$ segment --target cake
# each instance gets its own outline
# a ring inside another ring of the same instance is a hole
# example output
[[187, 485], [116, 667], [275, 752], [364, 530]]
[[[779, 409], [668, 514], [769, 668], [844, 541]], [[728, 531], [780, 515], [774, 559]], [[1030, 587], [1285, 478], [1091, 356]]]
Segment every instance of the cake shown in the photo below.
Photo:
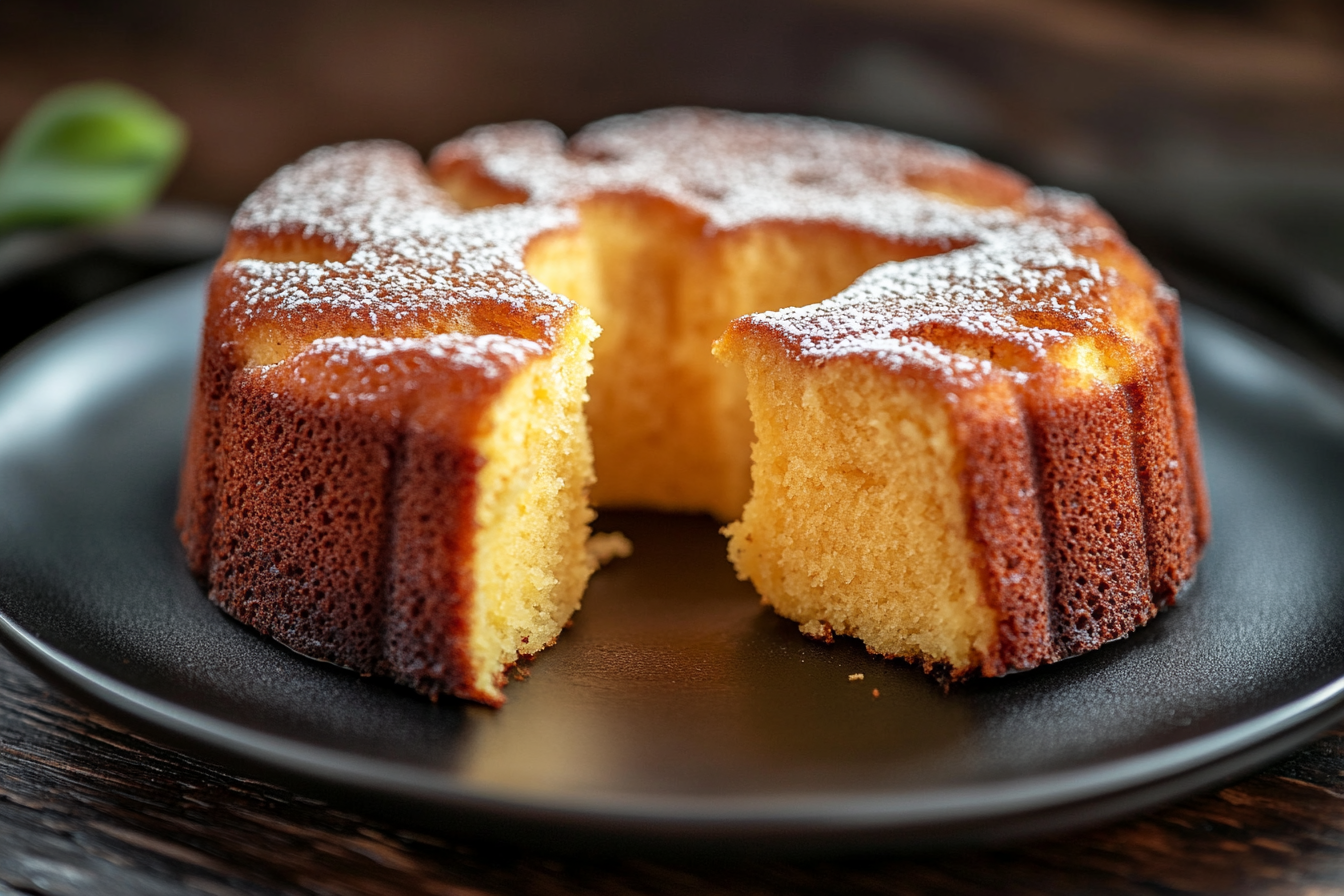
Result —
[[905, 658], [954, 678], [1026, 669], [1094, 648], [1145, 623], [1192, 578], [1209, 523], [1175, 297], [1090, 199], [1037, 187], [964, 151], [872, 128], [810, 119], [678, 109], [607, 119], [568, 139], [549, 124], [526, 122], [479, 128], [438, 148], [426, 168], [409, 148], [381, 141], [320, 149], [280, 171], [242, 206], [211, 284], [178, 518], [189, 562], [223, 610], [300, 652], [438, 693], [499, 705], [506, 668], [552, 643], [578, 605], [595, 560], [586, 543], [592, 504], [712, 514], [727, 524], [729, 558], [767, 603], [813, 637], [857, 636], [872, 653]]

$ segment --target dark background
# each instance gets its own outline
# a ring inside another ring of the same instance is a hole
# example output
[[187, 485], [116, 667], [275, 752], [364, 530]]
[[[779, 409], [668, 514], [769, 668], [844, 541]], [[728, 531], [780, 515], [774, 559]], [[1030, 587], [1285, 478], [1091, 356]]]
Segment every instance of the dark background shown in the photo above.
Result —
[[685, 103], [764, 111], [802, 112], [871, 122], [964, 144], [1044, 179], [1109, 194], [1169, 185], [1193, 196], [1215, 192], [1246, 201], [1344, 193], [1344, 10], [1321, 0], [1213, 2], [1121, 2], [1097, 0], [870, 0], [631, 3], [614, 0], [517, 0], [444, 3], [427, 0], [187, 3], [151, 0], [106, 4], [11, 0], [0, 10], [0, 131], [6, 131], [41, 93], [73, 80], [112, 76], [156, 95], [191, 126], [191, 153], [171, 192], [174, 197], [234, 205], [275, 167], [317, 144], [375, 136], [402, 138], [423, 151], [475, 124], [526, 117], [546, 118], [569, 130], [608, 114]]

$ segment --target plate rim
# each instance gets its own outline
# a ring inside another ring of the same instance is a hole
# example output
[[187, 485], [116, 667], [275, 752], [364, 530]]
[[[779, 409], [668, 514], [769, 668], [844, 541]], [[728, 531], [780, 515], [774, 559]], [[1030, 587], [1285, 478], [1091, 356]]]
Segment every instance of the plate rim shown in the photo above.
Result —
[[[1133, 756], [1055, 774], [1023, 777], [1007, 784], [971, 785], [956, 789], [960, 798], [948, 812], [947, 788], [932, 791], [911, 810], [908, 797], [839, 795], [797, 798], [632, 795], [584, 801], [570, 797], [514, 797], [480, 788], [445, 785], [446, 777], [373, 757], [363, 757], [262, 732], [178, 705], [120, 681], [49, 645], [0, 611], [0, 643], [32, 670], [63, 691], [164, 740], [237, 767], [268, 772], [270, 777], [377, 811], [391, 800], [398, 805], [416, 804], [416, 819], [458, 834], [484, 821], [516, 825], [516, 830], [503, 830], [504, 839], [528, 839], [560, 829], [555, 844], [589, 849], [583, 838], [597, 832], [612, 837], [605, 847], [701, 846], [713, 851], [778, 852], [782, 850], [827, 853], [872, 848], [920, 848], [933, 845], [1000, 844], [1057, 831], [1071, 823], [1097, 824], [1235, 778], [1312, 739], [1344, 716], [1344, 675], [1300, 698], [1223, 729]], [[434, 817], [447, 810], [467, 813], [467, 817]]]

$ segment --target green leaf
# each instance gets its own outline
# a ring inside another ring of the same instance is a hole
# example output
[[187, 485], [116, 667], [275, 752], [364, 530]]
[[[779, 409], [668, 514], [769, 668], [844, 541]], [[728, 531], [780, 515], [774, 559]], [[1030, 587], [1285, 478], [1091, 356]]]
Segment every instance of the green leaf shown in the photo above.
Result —
[[152, 202], [176, 167], [185, 146], [186, 130], [182, 123], [148, 96], [120, 84], [102, 82], [69, 86], [46, 96], [24, 119], [10, 137], [0, 158], [0, 230], [29, 225], [81, 223], [113, 219], [133, 214]]

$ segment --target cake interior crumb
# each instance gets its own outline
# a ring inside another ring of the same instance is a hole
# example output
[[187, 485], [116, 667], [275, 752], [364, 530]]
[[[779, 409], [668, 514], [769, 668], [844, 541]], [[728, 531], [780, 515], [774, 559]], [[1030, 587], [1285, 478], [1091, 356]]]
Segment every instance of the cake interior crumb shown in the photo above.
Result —
[[914, 386], [903, 389], [894, 377], [870, 364], [843, 357], [821, 366], [791, 364], [786, 352], [764, 340], [725, 341], [719, 344], [724, 355], [748, 369], [748, 392], [755, 428], [753, 493], [739, 521], [728, 525], [729, 554], [741, 578], [749, 578], [769, 605], [812, 637], [855, 636], [874, 654], [930, 660], [962, 669], [990, 651], [997, 632], [994, 613], [982, 598], [967, 527], [960, 453], [944, 401], [935, 392]]
[[598, 332], [586, 314], [575, 317], [550, 357], [535, 361], [509, 384], [490, 412], [479, 447], [485, 462], [480, 474], [473, 575], [478, 591], [470, 644], [479, 692], [499, 697], [504, 668], [550, 645], [578, 607], [592, 567], [586, 545], [592, 512], [585, 497], [591, 477], [591, 450], [583, 417], [584, 385], [590, 370], [591, 342]]

